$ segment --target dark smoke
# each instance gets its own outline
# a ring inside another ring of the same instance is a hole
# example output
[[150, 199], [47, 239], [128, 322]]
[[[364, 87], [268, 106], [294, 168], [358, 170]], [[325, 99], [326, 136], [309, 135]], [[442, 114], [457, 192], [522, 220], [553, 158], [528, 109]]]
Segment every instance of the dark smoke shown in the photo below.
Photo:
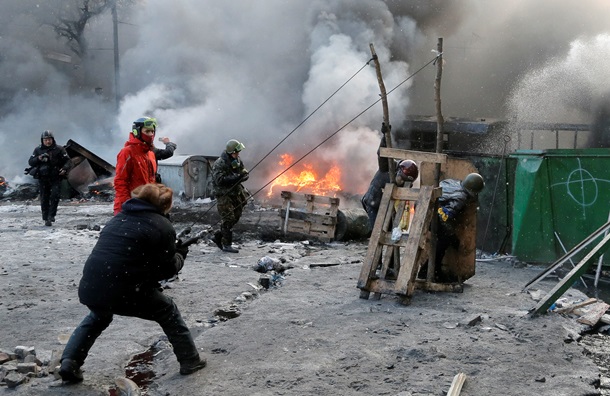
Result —
[[[50, 13], [43, 7], [57, 3], [66, 6], [79, 0], [39, 2], [32, 0], [3, 0], [0, 5], [0, 141], [7, 151], [0, 159], [0, 174], [17, 181], [43, 129], [53, 129], [60, 143], [72, 138], [113, 164], [133, 120], [144, 114], [159, 118], [159, 133], [177, 141], [179, 154], [217, 155], [230, 137], [244, 141], [247, 148], [244, 153], [246, 163], [253, 165], [370, 59], [369, 43], [373, 43], [380, 59], [386, 88], [392, 89], [432, 58], [438, 36], [444, 38], [443, 111], [446, 116], [502, 118], [522, 114], [519, 103], [529, 98], [527, 87], [531, 75], [565, 59], [577, 38], [586, 44], [608, 29], [607, 17], [610, 5], [601, 0], [583, 0], [576, 5], [568, 0], [461, 1], [387, 0], [264, 1], [158, 0], [138, 1], [132, 9], [120, 13], [121, 104], [117, 115], [114, 102], [112, 40], [112, 25], [109, 13], [90, 22], [86, 35], [91, 49], [85, 60], [74, 57], [47, 24]], [[282, 153], [304, 154], [380, 98], [374, 67], [368, 66], [254, 171], [249, 183], [263, 185], [276, 170], [277, 156]], [[311, 162], [344, 165], [348, 170], [342, 182], [355, 192], [363, 192], [376, 168], [375, 154], [382, 117], [381, 104], [377, 104], [307, 158]], [[389, 96], [391, 124], [397, 129], [407, 114], [434, 115], [433, 82], [435, 69], [429, 66]], [[560, 94], [573, 107], [565, 118], [586, 119], [597, 96], [571, 90]], [[598, 70], [584, 77], [581, 70], [568, 66], [565, 74], [579, 84], [594, 79], [601, 86], [595, 92], [610, 91]], [[72, 62], [59, 61], [53, 54], [72, 55]]]

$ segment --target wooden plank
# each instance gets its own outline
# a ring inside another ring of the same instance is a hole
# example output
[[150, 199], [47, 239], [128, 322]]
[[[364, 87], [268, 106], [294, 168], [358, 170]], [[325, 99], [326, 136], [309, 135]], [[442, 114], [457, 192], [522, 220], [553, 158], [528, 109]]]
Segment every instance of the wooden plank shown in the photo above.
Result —
[[410, 188], [403, 187], [399, 188], [396, 188], [393, 193], [392, 195], [392, 199], [396, 200], [400, 200], [415, 201], [418, 199], [420, 190], [415, 188]]
[[328, 205], [339, 205], [340, 201], [340, 198], [323, 196], [310, 194], [301, 194], [293, 193], [289, 191], [281, 191], [281, 197], [288, 200], [291, 200], [296, 203], [303, 203], [313, 201], [319, 204]]
[[301, 221], [297, 221], [290, 222], [287, 229], [294, 232], [301, 232], [305, 230], [315, 232], [334, 232], [334, 226], [327, 226], [309, 222]]
[[334, 236], [337, 220], [338, 206], [340, 201], [339, 198], [332, 198], [310, 194], [298, 194], [287, 191], [282, 191], [281, 195], [284, 200], [282, 208], [279, 212], [284, 232], [294, 232], [308, 235], [319, 239], [323, 241], [330, 241]]
[[[301, 221], [308, 222], [325, 225], [331, 225], [333, 226], [337, 224], [337, 218], [327, 215], [305, 214], [307, 213], [288, 211], [290, 221]], [[286, 211], [280, 210], [279, 214], [282, 219], [285, 219]]]
[[446, 154], [415, 151], [406, 150], [380, 147], [379, 152], [380, 150], [380, 157], [391, 158], [403, 160], [406, 159], [410, 159], [416, 162], [428, 162], [441, 164], [445, 164], [447, 161], [447, 156]]
[[533, 311], [532, 315], [543, 313], [546, 313], [549, 308], [565, 291], [569, 289], [574, 282], [587, 271], [590, 264], [606, 251], [607, 248], [610, 243], [610, 234], [607, 234], [580, 262], [580, 263], [573, 268], [543, 299], [541, 299]]
[[425, 279], [416, 279], [414, 283], [417, 289], [435, 292], [448, 292], [463, 293], [463, 284], [459, 283], [453, 283], [451, 284], [447, 283], [443, 283], [429, 282]]
[[588, 299], [582, 302], [553, 310], [553, 312], [558, 313], [567, 313], [573, 310], [592, 304], [597, 302], [598, 300], [595, 298], [588, 298]]
[[[381, 248], [378, 243], [380, 235], [386, 220], [387, 212], [391, 212], [392, 208], [390, 204], [393, 190], [395, 186], [389, 183], [385, 186], [379, 208], [381, 209], [378, 214], [372, 231], [367, 250], [367, 254], [363, 262], [359, 278], [357, 284], [358, 288], [367, 290], [370, 286], [370, 277], [374, 272], [381, 256]], [[383, 208], [387, 208], [384, 214]]]
[[602, 315], [601, 319], [600, 317], [600, 322], [604, 323], [605, 324], [610, 324], [610, 315], [608, 314], [604, 314], [606, 315]]
[[410, 233], [401, 265], [401, 270], [396, 283], [396, 293], [403, 294], [410, 296], [414, 287], [413, 285], [410, 285], [415, 278], [418, 268], [415, 269], [419, 248], [426, 233], [425, 227], [429, 226], [429, 214], [431, 205], [433, 205], [432, 196], [434, 190], [434, 186], [422, 186], [419, 197], [416, 204], [416, 208], [411, 225]]
[[587, 325], [592, 326], [596, 325], [600, 320], [600, 319], [606, 312], [610, 307], [606, 302], [600, 301], [590, 306], [587, 312], [579, 318], [578, 317], [577, 322]]
[[292, 200], [291, 203], [291, 210], [293, 210], [305, 213], [310, 213], [329, 214], [333, 211], [333, 207], [326, 205], [322, 205], [316, 204], [312, 206], [308, 206], [303, 202], [299, 202]]
[[454, 378], [447, 394], [447, 396], [459, 396], [460, 393], [464, 383], [467, 377], [464, 373], [458, 373]]
[[369, 288], [368, 288], [370, 292], [386, 294], [394, 294], [395, 290], [395, 282], [382, 279], [375, 279], [370, 282]]

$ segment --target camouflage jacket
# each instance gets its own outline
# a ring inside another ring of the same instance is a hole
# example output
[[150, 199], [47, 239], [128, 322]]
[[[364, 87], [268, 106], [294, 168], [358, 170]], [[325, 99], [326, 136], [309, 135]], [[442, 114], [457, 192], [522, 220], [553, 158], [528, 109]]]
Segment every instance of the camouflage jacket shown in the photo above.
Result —
[[212, 178], [214, 193], [216, 197], [225, 196], [239, 197], [244, 195], [244, 188], [241, 184], [241, 176], [245, 169], [243, 162], [239, 159], [234, 159], [227, 153], [224, 150], [221, 155], [214, 163], [212, 169]]

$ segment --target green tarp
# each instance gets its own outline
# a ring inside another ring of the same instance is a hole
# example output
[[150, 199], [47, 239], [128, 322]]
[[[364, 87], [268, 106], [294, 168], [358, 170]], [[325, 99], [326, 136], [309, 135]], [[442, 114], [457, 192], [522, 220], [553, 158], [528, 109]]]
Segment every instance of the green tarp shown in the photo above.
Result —
[[[514, 187], [512, 254], [523, 261], [545, 263], [553, 262], [565, 254], [561, 242], [568, 251], [610, 219], [610, 149], [584, 149], [574, 150], [518, 151], [510, 156], [516, 160]], [[606, 257], [603, 262], [610, 262], [610, 257]]]

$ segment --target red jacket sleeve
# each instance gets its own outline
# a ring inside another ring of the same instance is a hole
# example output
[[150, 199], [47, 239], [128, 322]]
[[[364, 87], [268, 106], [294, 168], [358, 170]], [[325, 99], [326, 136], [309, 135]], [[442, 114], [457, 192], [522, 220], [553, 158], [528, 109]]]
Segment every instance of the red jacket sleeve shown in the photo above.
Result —
[[118, 214], [121, 210], [121, 205], [129, 199], [130, 199], [130, 192], [129, 188], [132, 171], [133, 161], [131, 161], [131, 154], [130, 149], [124, 148], [117, 154], [117, 159], [116, 174], [114, 180], [115, 195], [114, 206], [114, 215]]

